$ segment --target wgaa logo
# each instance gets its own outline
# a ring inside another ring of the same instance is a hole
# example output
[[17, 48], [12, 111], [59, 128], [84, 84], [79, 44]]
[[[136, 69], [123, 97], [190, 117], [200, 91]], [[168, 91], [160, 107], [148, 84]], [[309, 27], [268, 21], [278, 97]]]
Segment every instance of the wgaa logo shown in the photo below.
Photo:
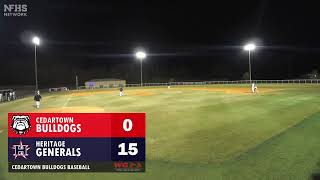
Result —
[[20, 116], [13, 116], [12, 119], [11, 127], [12, 129], [15, 133], [20, 135], [25, 134], [31, 129], [30, 119], [29, 116], [25, 116], [24, 115]]
[[28, 154], [29, 156], [28, 152], [29, 148], [30, 150], [29, 145], [25, 145], [21, 142], [23, 141], [20, 141], [20, 144], [17, 145], [13, 145], [12, 148], [14, 150], [14, 154], [12, 155], [16, 158], [15, 159], [18, 157], [24, 157], [22, 158], [27, 159]]

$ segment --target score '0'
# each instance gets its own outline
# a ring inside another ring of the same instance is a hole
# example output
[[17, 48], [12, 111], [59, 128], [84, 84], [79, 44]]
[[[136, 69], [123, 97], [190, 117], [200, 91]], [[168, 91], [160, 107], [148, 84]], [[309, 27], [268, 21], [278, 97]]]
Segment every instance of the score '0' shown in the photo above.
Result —
[[123, 122], [123, 129], [127, 132], [131, 131], [133, 126], [132, 120], [130, 119], [125, 119]]

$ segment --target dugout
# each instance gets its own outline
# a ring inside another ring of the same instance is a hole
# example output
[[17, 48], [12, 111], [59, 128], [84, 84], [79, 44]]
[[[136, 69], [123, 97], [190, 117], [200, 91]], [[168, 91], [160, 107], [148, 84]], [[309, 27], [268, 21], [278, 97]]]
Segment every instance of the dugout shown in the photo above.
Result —
[[14, 90], [12, 89], [2, 89], [4, 90], [0, 90], [0, 102], [9, 101], [15, 100], [16, 98], [16, 94]]
[[126, 81], [125, 80], [109, 78], [104, 78], [106, 79], [93, 79], [86, 82], [85, 81], [85, 86], [87, 89], [98, 88], [112, 88], [121, 87], [125, 87], [126, 83]]

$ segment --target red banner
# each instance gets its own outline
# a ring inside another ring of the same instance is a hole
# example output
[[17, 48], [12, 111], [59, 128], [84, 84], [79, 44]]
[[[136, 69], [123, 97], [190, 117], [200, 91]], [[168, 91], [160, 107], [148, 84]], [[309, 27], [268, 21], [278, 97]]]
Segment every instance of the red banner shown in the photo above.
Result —
[[135, 137], [145, 137], [145, 117], [146, 119], [145, 113], [8, 113], [8, 137], [59, 137], [63, 138], [82, 137], [128, 137], [126, 138]]

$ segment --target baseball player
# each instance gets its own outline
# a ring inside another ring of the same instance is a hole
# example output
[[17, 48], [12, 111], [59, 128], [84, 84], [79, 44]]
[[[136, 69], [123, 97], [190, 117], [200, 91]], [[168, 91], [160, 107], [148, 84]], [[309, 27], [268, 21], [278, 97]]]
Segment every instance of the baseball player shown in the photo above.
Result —
[[13, 99], [15, 100], [16, 99], [16, 95], [14, 90], [12, 94], [13, 94]]
[[9, 93], [9, 101], [13, 100], [13, 94], [11, 90]]
[[42, 96], [41, 98], [40, 91], [37, 91], [34, 97], [34, 101], [35, 101], [36, 108], [40, 108], [40, 103]]
[[123, 87], [120, 87], [120, 96], [124, 96]]
[[257, 86], [253, 81], [252, 85], [251, 90], [252, 88], [252, 93], [256, 93], [257, 89]]
[[8, 94], [6, 90], [4, 93], [4, 101], [8, 101]]
[[2, 102], [2, 92], [0, 92], [0, 102]]

